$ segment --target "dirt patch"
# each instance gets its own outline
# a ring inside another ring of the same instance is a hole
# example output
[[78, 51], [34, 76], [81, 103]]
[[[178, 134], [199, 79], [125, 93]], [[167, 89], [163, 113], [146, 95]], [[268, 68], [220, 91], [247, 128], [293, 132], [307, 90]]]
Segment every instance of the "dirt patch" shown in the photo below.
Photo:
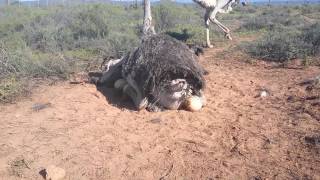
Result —
[[[116, 93], [107, 99], [103, 94], [110, 90], [97, 90], [95, 86], [88, 84], [74, 84], [64, 83], [38, 88], [30, 99], [0, 107], [0, 179], [43, 179], [39, 172], [50, 164], [65, 169], [67, 179], [181, 179], [240, 179], [294, 179], [320, 179], [320, 160], [319, 147], [320, 123], [317, 117], [319, 113], [319, 106], [311, 106], [319, 100], [307, 100], [306, 97], [316, 96], [298, 84], [304, 80], [320, 74], [319, 67], [296, 69], [273, 68], [272, 64], [261, 63], [249, 64], [242, 56], [224, 54], [223, 58], [214, 56], [223, 49], [213, 49], [206, 52], [201, 62], [209, 73], [206, 77], [207, 83], [206, 93], [207, 105], [201, 112], [171, 111], [152, 113], [145, 111], [136, 112], [124, 105], [120, 95]], [[10, 173], [9, 168], [16, 167], [12, 160], [22, 156], [28, 167], [18, 165], [17, 173]], [[268, 94], [265, 98], [257, 96], [261, 90], [268, 89]], [[311, 111], [316, 115], [311, 115], [307, 111]]]
[[22, 177], [23, 177], [23, 173], [25, 169], [30, 169], [29, 164], [29, 162], [22, 157], [18, 157], [14, 159], [15, 160], [10, 161], [8, 165], [9, 165], [8, 170], [8, 171], [11, 176]]

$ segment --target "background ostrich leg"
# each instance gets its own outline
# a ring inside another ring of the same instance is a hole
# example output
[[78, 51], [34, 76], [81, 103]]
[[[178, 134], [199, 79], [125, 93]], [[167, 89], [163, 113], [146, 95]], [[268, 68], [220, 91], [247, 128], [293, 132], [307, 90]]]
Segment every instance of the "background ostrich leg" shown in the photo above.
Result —
[[210, 37], [209, 33], [210, 35], [209, 29], [210, 17], [212, 13], [213, 9], [209, 8], [211, 9], [206, 9], [206, 12], [204, 17], [206, 29], [206, 43], [208, 48], [212, 48], [213, 47], [210, 42]]
[[144, 36], [152, 34], [156, 34], [153, 26], [152, 23], [151, 9], [150, 0], [144, 0], [144, 19], [143, 32]]
[[225, 37], [226, 37], [230, 40], [232, 40], [232, 37], [231, 37], [229, 28], [228, 28], [221, 23], [216, 19], [215, 14], [214, 16], [210, 18], [211, 22], [215, 23], [216, 25], [224, 31], [225, 35]]
[[[229, 1], [227, 4], [223, 3], [219, 4], [218, 3], [216, 7], [210, 7], [206, 8], [205, 16], [204, 17], [206, 29], [206, 39], [207, 47], [211, 48], [213, 47], [210, 42], [210, 38], [209, 25], [210, 21], [215, 24], [221, 29], [224, 31], [225, 35], [228, 39], [232, 40], [231, 36], [230, 35], [230, 30], [216, 19], [216, 15], [218, 12], [223, 13], [228, 13], [233, 10], [232, 9], [231, 4], [232, 6], [233, 1]], [[224, 7], [227, 7], [227, 10], [224, 9]]]
[[228, 28], [225, 26], [220, 22], [216, 19], [216, 14], [222, 10], [222, 7], [218, 7], [220, 6], [217, 7], [213, 10], [209, 16], [210, 21], [215, 24], [221, 29], [224, 31], [226, 37], [230, 40], [232, 40], [232, 37], [231, 37], [229, 28]]

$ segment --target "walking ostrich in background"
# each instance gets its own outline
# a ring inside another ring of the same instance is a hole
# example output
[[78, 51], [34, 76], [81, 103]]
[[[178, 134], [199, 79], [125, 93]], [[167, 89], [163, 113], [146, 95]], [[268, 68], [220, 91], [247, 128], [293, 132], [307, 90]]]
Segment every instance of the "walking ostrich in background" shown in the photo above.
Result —
[[[205, 22], [206, 30], [206, 41], [207, 45], [209, 48], [213, 47], [210, 42], [209, 31], [209, 25], [210, 21], [215, 24], [224, 31], [225, 35], [225, 37], [229, 39], [230, 40], [232, 40], [232, 37], [231, 37], [229, 28], [228, 28], [217, 20], [216, 17], [217, 13], [230, 13], [228, 12], [232, 11], [232, 6], [239, 3], [241, 1], [239, 0], [193, 0], [194, 2], [198, 4], [206, 10], [204, 18]], [[242, 4], [245, 5], [246, 5], [246, 1]]]

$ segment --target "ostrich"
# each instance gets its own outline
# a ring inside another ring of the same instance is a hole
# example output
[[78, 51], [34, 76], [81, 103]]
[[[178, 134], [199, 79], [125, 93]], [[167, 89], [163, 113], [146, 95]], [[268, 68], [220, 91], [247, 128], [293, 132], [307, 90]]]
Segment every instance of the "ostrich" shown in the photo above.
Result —
[[146, 108], [150, 111], [160, 111], [166, 109], [180, 109], [184, 108], [191, 111], [199, 111], [205, 104], [205, 99], [203, 92], [205, 86], [204, 71], [198, 62], [197, 57], [187, 45], [165, 34], [156, 34], [152, 25], [151, 9], [149, 0], [145, 0], [144, 21], [144, 27], [143, 29], [144, 35], [139, 46], [120, 59], [109, 61], [101, 77], [92, 79], [97, 85], [113, 84], [114, 88], [131, 98], [137, 110]]
[[[198, 4], [206, 10], [204, 17], [205, 24], [206, 28], [206, 43], [209, 48], [213, 47], [210, 42], [209, 31], [209, 25], [210, 21], [215, 24], [224, 31], [225, 35], [225, 37], [229, 39], [230, 40], [232, 40], [232, 37], [231, 37], [229, 28], [228, 28], [216, 19], [217, 12], [218, 13], [230, 13], [228, 12], [232, 11], [232, 6], [240, 2], [240, 0], [193, 0], [194, 2]], [[246, 0], [245, 3], [246, 5]]]

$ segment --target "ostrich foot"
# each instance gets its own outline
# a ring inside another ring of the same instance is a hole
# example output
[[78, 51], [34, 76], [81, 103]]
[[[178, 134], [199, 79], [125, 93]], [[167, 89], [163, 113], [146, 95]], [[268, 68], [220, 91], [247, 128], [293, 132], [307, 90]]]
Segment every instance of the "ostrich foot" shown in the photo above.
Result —
[[210, 48], [214, 48], [212, 47], [214, 46], [209, 43], [207, 43], [207, 47]]

